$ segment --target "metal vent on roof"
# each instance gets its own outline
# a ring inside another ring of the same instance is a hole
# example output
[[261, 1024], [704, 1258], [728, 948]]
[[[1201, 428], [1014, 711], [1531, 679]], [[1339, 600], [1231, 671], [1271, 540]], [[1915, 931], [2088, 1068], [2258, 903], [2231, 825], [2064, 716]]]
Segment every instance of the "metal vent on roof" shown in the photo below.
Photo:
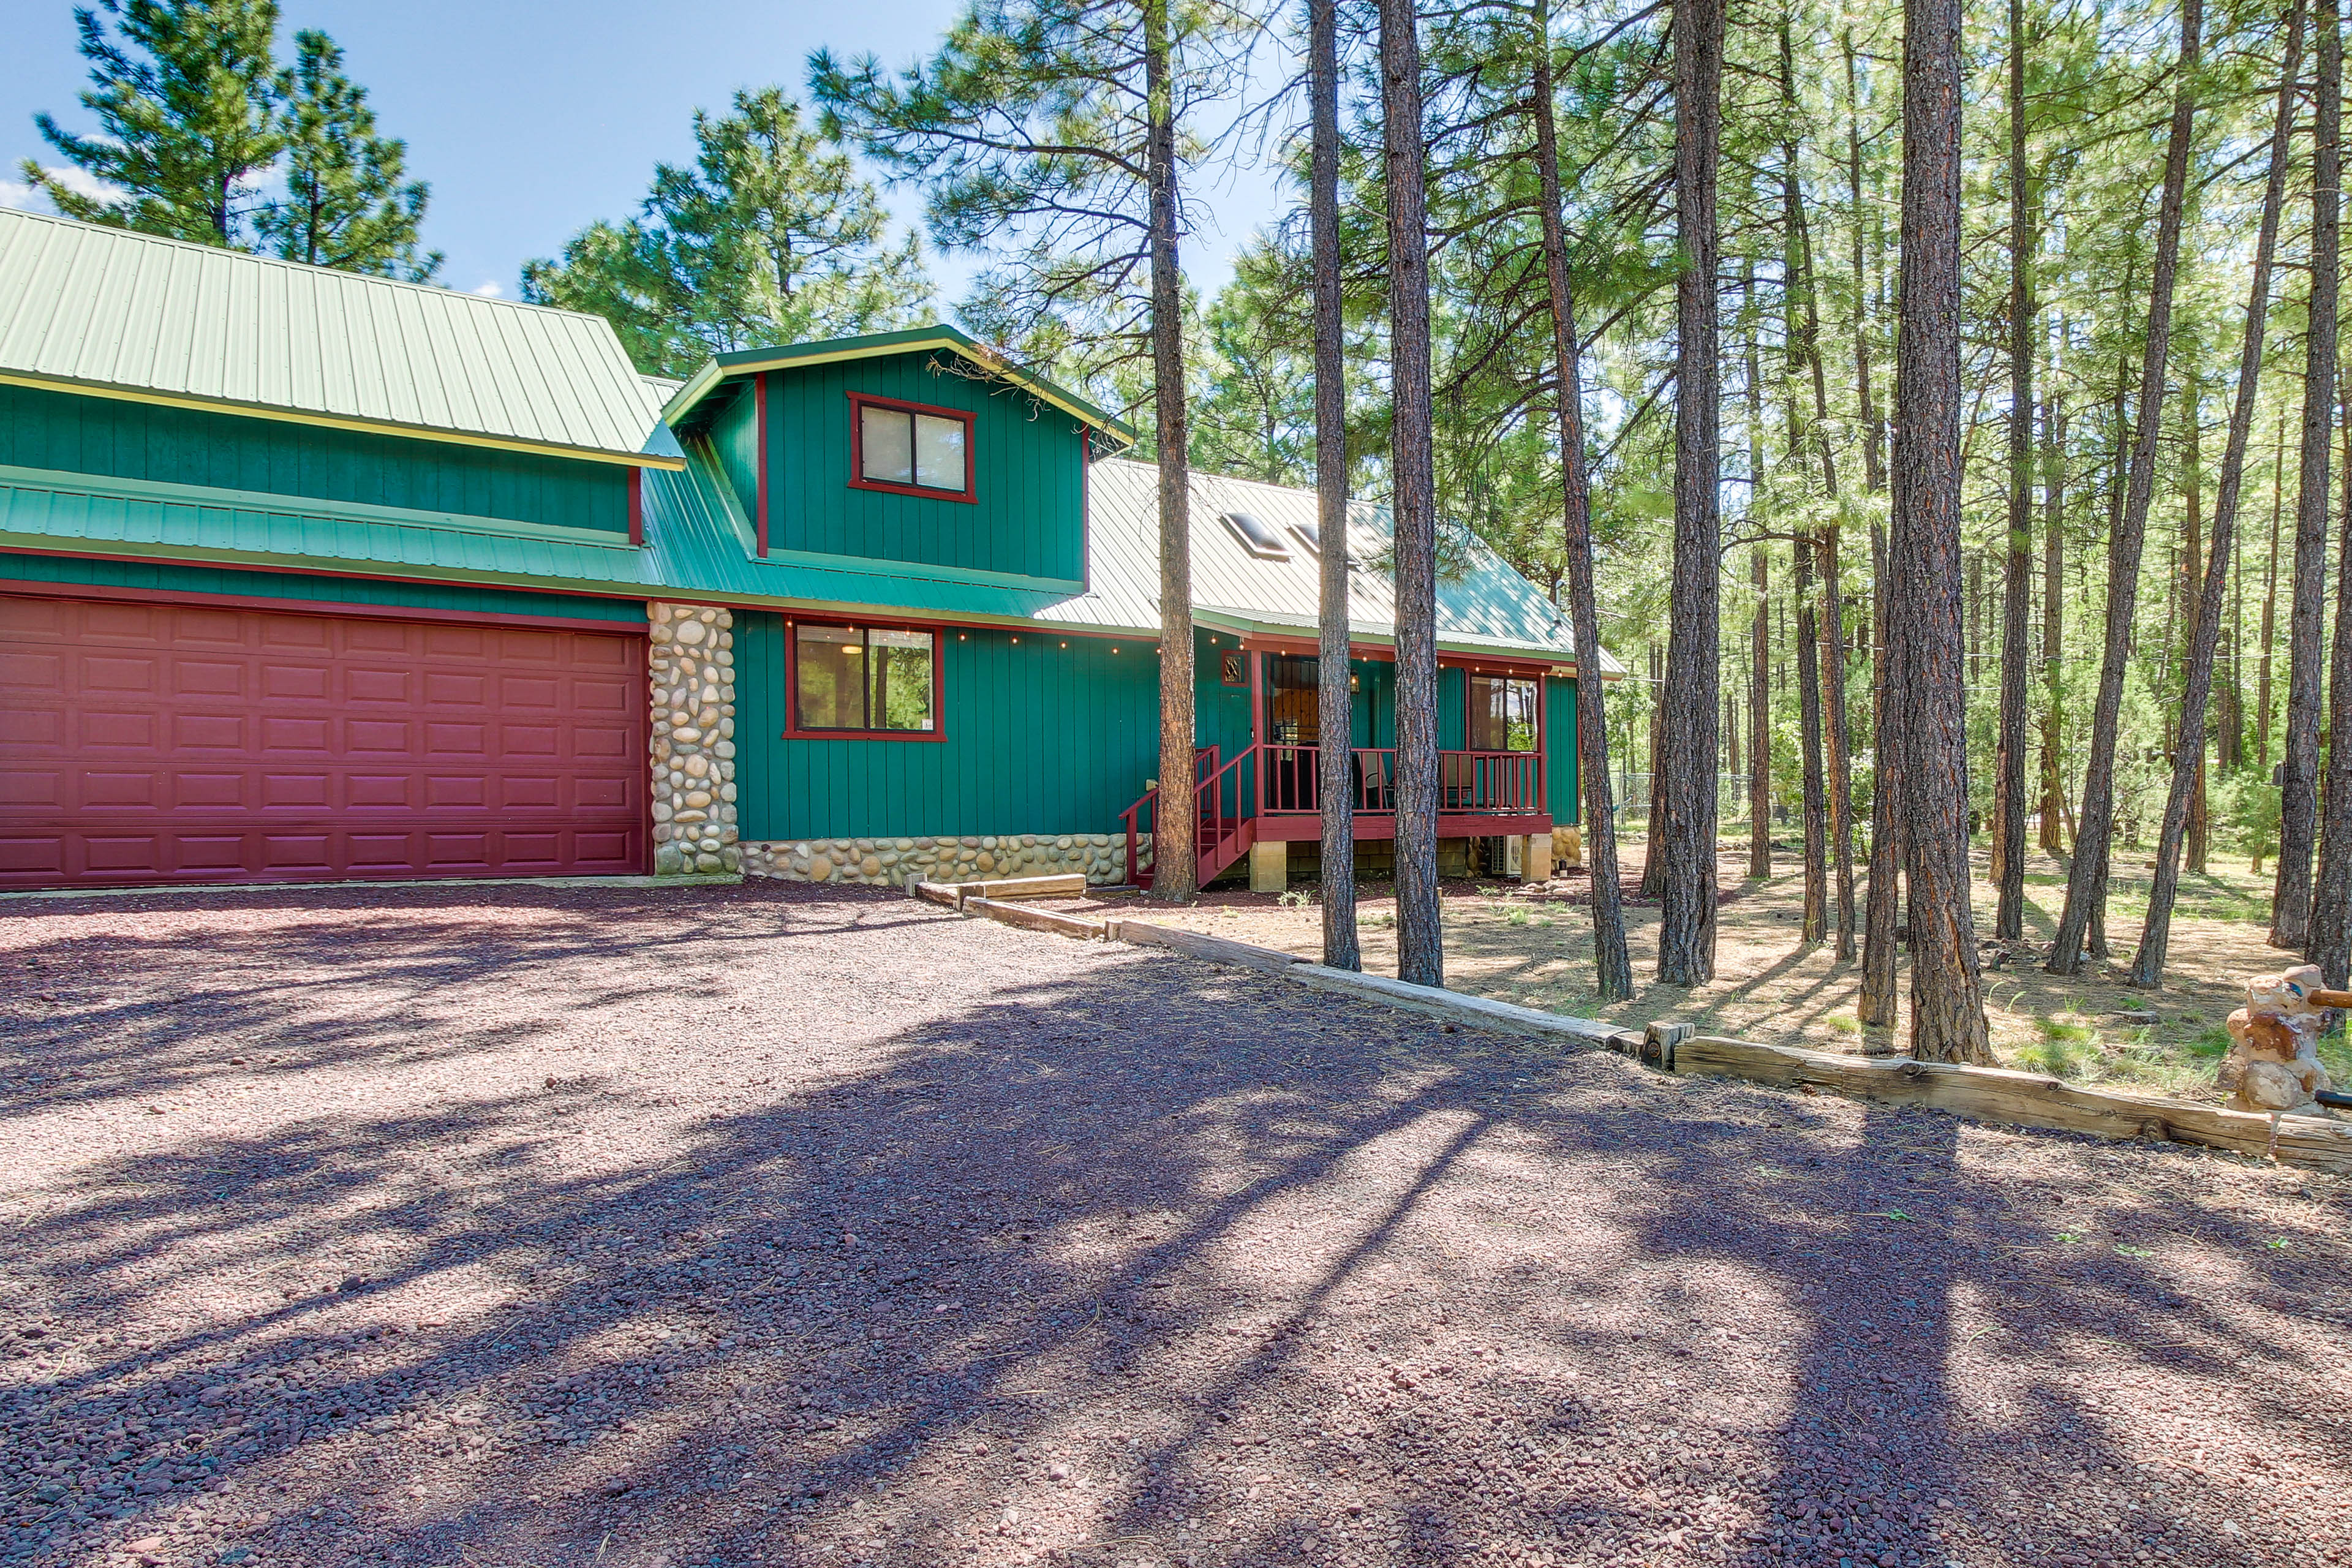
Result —
[[1253, 514], [1240, 511], [1228, 511], [1221, 514], [1221, 521], [1251, 553], [1264, 559], [1287, 560], [1291, 552], [1276, 531]]

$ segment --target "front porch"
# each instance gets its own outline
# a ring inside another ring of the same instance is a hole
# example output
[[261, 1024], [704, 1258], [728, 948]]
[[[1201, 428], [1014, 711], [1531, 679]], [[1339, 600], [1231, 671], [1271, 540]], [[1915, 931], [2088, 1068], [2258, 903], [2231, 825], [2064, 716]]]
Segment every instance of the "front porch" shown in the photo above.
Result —
[[[1318, 840], [1321, 831], [1320, 747], [1307, 741], [1320, 732], [1319, 663], [1310, 644], [1292, 638], [1211, 635], [1202, 651], [1195, 730], [1223, 731], [1241, 743], [1206, 743], [1196, 752], [1194, 800], [1198, 885], [1203, 886], [1259, 846]], [[1486, 658], [1440, 655], [1440, 738], [1467, 742], [1438, 752], [1439, 838], [1548, 837], [1555, 825], [1549, 756], [1566, 732], [1570, 809], [1565, 820], [1573, 820], [1573, 679], [1554, 666]], [[1350, 729], [1349, 810], [1358, 841], [1388, 840], [1395, 837], [1397, 752], [1394, 742], [1393, 665], [1388, 649], [1360, 646], [1350, 650]], [[1150, 882], [1150, 846], [1160, 802], [1156, 784], [1122, 815], [1128, 879], [1138, 886]], [[1555, 706], [1565, 723], [1545, 722]]]

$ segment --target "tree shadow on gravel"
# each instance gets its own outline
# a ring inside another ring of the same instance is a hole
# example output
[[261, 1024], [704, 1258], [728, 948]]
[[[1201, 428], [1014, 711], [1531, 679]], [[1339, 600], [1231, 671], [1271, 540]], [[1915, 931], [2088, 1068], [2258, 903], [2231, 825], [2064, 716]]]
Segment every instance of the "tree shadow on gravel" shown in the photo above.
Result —
[[[752, 991], [766, 1005], [730, 1023], [740, 1054], [398, 1107], [357, 1105], [81, 1161], [13, 1210], [10, 1321], [0, 1555], [82, 1564], [150, 1535], [158, 1562], [301, 1563], [1407, 1563], [2125, 1562], [2153, 1539], [2179, 1563], [2279, 1562], [2255, 1515], [2281, 1453], [2342, 1484], [2347, 1432], [2326, 1398], [2322, 1347], [2295, 1328], [2320, 1263], [2197, 1186], [2222, 1163], [1972, 1131], [1947, 1120], [1654, 1076], [1603, 1054], [1559, 1055], [1148, 951], [1095, 948], [930, 914], [881, 894], [763, 885], [712, 896], [426, 899], [403, 921], [320, 899], [319, 926], [120, 942], [102, 933], [7, 945], [8, 954], [160, 967], [275, 968], [281, 980], [198, 987], [124, 1033], [78, 1014], [31, 1054], [86, 1075], [7, 1103], [12, 1116], [74, 1114], [184, 1082], [257, 1037], [319, 1062], [478, 1069], [596, 1027], [619, 996], [658, 986], [682, 1007]], [[756, 1068], [753, 1052], [801, 1040], [811, 997], [873, 986], [912, 939], [939, 966], [904, 983], [936, 1005], [853, 1053]], [[2202, 1468], [2157, 1471], [2156, 1405], [2194, 1395]], [[630, 1155], [583, 1168], [580, 1147], [624, 1139], [668, 1100], [701, 1108]], [[318, 1026], [290, 973], [374, 999]], [[520, 973], [562, 1003], [518, 1023], [495, 1005]], [[458, 1021], [419, 1044], [404, 1014], [423, 1001]], [[2151, 1491], [2131, 1534], [2102, 1525]]]

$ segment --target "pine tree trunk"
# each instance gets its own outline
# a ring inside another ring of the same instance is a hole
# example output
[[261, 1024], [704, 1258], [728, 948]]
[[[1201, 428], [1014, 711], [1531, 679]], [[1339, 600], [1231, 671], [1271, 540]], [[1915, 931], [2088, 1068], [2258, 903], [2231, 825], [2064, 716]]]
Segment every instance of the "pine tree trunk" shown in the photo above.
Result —
[[2341, 40], [2336, 0], [2316, 0], [2311, 268], [2299, 479], [2290, 587], [2289, 667], [2281, 786], [2280, 834], [2269, 941], [2273, 945], [2300, 951], [2311, 943], [2312, 858], [2317, 831], [2324, 614], [2337, 324], [2341, 155]]
[[[2194, 660], [2197, 588], [2204, 564], [2201, 513], [2201, 384], [2194, 374], [2190, 374], [2182, 403], [2186, 416], [2183, 441], [2184, 535], [2179, 583], [2179, 620], [2189, 629], [2190, 646], [2182, 651], [2182, 688], [2185, 699], [2189, 679], [2188, 665]], [[2189, 870], [2202, 875], [2206, 869], [2205, 766], [2205, 737], [2200, 725], [2192, 767], [2192, 779], [2185, 832], [2184, 865]], [[2209, 685], [2218, 646], [2206, 653]], [[2167, 648], [2169, 653], [2173, 639], [2168, 635]]]
[[1720, 676], [1718, 574], [1720, 567], [1717, 183], [1724, 38], [1724, 0], [1681, 0], [1671, 17], [1675, 105], [1675, 230], [1685, 268], [1677, 282], [1675, 519], [1666, 679], [1662, 691], [1665, 820], [1653, 826], [1654, 856], [1662, 861], [1658, 978], [1668, 985], [1696, 986], [1714, 975], [1717, 924], [1717, 705]]
[[2278, 565], [2283, 521], [2285, 412], [2281, 410], [2274, 450], [2273, 493], [2262, 617], [2255, 737], [2257, 767], [2265, 776], [2270, 773], [2273, 711], [2273, 675], [2275, 641]]
[[[2235, 525], [2259, 385], [2272, 272], [2289, 166], [2303, 26], [2301, 3], [2290, 11], [2284, 68], [2273, 120], [2263, 204], [2253, 259], [2238, 378], [2215, 500], [2210, 558], [2203, 575], [2184, 669], [2184, 686], [2176, 733], [2174, 767], [2159, 839], [2147, 912], [2127, 979], [2134, 986], [2160, 987], [2177, 888], [2183, 834], [2201, 799], [2206, 710], [2231, 563], [2235, 554]], [[2190, 426], [2189, 514], [2190, 570], [2198, 555], [2195, 437], [2199, 411], [2194, 394], [2187, 399]], [[2202, 871], [2202, 844], [2191, 860]]]
[[2034, 353], [2038, 320], [2034, 271], [2039, 214], [2027, 163], [2026, 28], [2024, 0], [2010, 0], [2008, 89], [2011, 282], [2008, 537], [2004, 554], [2003, 616], [1994, 785], [1992, 871], [1997, 891], [1995, 937], [2014, 942], [2022, 936], [2025, 846], [2027, 645], [2032, 558]]
[[1750, 676], [1749, 750], [1751, 823], [1749, 876], [1767, 879], [1771, 874], [1769, 803], [1771, 791], [1769, 690], [1769, 552], [1761, 542], [1750, 545], [1751, 580], [1757, 601], [1750, 629], [1751, 669]]
[[1443, 985], [1441, 892], [1438, 876], [1439, 747], [1435, 609], [1435, 506], [1431, 394], [1431, 315], [1427, 250], [1423, 93], [1416, 11], [1411, 0], [1381, 0], [1380, 16], [1391, 335], [1391, 475], [1395, 569], [1396, 880], [1399, 978], [1414, 984]]
[[1152, 353], [1160, 535], [1160, 790], [1153, 831], [1153, 899], [1169, 901], [1188, 901], [1197, 890], [1195, 778], [1194, 649], [1190, 584], [1188, 417], [1183, 339], [1182, 281], [1178, 253], [1179, 200], [1174, 98], [1167, 0], [1146, 0], [1142, 7], [1146, 85]]
[[2046, 698], [2042, 728], [2042, 781], [2039, 844], [2045, 852], [2057, 853], [2066, 847], [2062, 827], [2064, 783], [2062, 752], [2063, 705], [2063, 647], [2064, 416], [2062, 391], [2054, 387], [2044, 416], [2043, 668]]
[[1901, 742], [1912, 952], [1911, 1053], [1920, 1060], [1991, 1062], [1970, 904], [1964, 672], [1958, 661], [1961, 500], [1961, 7], [1958, 0], [1905, 0], [1901, 279], [1899, 287], [1891, 552], [1902, 587], [1891, 628], [1906, 709]]
[[2321, 968], [2329, 986], [2340, 988], [2347, 982], [2347, 961], [2352, 959], [2352, 615], [2345, 607], [2352, 605], [2352, 396], [2339, 396], [2342, 443], [2338, 522], [2336, 614], [2334, 627], [2329, 676], [2329, 733], [2323, 787], [2314, 908], [2306, 957]]
[[1833, 921], [1837, 961], [1854, 957], [1854, 894], [1852, 859], [1851, 773], [1846, 721], [1837, 514], [1841, 500], [1834, 447], [1830, 437], [1825, 367], [1822, 353], [1820, 312], [1808, 225], [1797, 175], [1801, 159], [1795, 132], [1799, 113], [1790, 24], [1784, 12], [1779, 32], [1783, 130], [1781, 171], [1789, 341], [1792, 356], [1811, 378], [1811, 418], [1799, 437], [1798, 391], [1790, 387], [1791, 453], [1810, 450], [1820, 467], [1828, 512], [1818, 532], [1801, 532], [1796, 549], [1811, 556], [1800, 579], [1821, 575], [1821, 597], [1813, 626], [1818, 661], [1816, 706], [1820, 718], [1827, 829], [1822, 853], [1838, 891]]
[[1352, 813], [1355, 792], [1350, 679], [1349, 503], [1339, 192], [1339, 128], [1337, 0], [1308, 0], [1311, 134], [1310, 219], [1313, 272], [1316, 450], [1319, 557], [1318, 655], [1318, 742], [1323, 963], [1351, 972], [1361, 967], [1357, 916]]
[[1865, 209], [1862, 165], [1862, 142], [1856, 52], [1850, 29], [1841, 35], [1848, 101], [1847, 174], [1853, 222], [1851, 238], [1855, 305], [1853, 322], [1857, 389], [1864, 458], [1865, 491], [1874, 495], [1885, 492], [1884, 431], [1874, 401], [1868, 333], [1868, 305], [1867, 247], [1861, 217]]
[[2122, 517], [2111, 542], [2105, 642], [2081, 814], [2063, 910], [2046, 967], [2054, 974], [2078, 973], [2094, 912], [2104, 912], [2114, 818], [2114, 784], [2122, 691], [2130, 647], [2146, 521], [2153, 496], [2182, 215], [2193, 130], [2201, 47], [2202, 0], [2183, 0], [2180, 48], [2151, 279], [2151, 296], [2133, 454]]
[[1577, 734], [1595, 946], [1597, 992], [1604, 1001], [1631, 997], [1633, 980], [1621, 903], [1603, 700], [1588, 479], [1586, 473], [1578, 343], [1563, 222], [1555, 121], [1548, 0], [1536, 0], [1534, 11], [1536, 60], [1533, 87], [1544, 255], [1554, 334], [1562, 483], [1563, 550], [1570, 587], [1572, 637], [1578, 658]]
[[1811, 543], [1801, 535], [1792, 549], [1797, 661], [1801, 721], [1801, 764], [1802, 811], [1803, 889], [1801, 942], [1810, 946], [1824, 941], [1828, 917], [1822, 723], [1816, 616], [1812, 598]]
[[1900, 869], [1906, 858], [1902, 829], [1899, 715], [1889, 700], [1896, 649], [1889, 623], [1889, 609], [1895, 594], [1888, 547], [1882, 527], [1873, 524], [1874, 657], [1873, 660], [1874, 742], [1874, 757], [1871, 855], [1865, 902], [1863, 975], [1857, 1001], [1857, 1019], [1867, 1026], [1892, 1026], [1896, 1020], [1896, 952], [1900, 916]]

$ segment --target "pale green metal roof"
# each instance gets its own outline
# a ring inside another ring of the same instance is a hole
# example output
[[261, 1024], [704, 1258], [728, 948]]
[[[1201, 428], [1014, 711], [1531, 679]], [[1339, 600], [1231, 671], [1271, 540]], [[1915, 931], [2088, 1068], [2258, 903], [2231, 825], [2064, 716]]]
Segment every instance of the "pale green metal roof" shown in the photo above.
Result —
[[[1192, 477], [1190, 515], [1192, 600], [1196, 616], [1232, 629], [1312, 637], [1319, 622], [1319, 562], [1293, 530], [1315, 528], [1320, 503], [1314, 490], [1196, 472]], [[1154, 464], [1106, 458], [1091, 465], [1089, 488], [1090, 592], [1042, 613], [1045, 620], [1126, 627], [1155, 627], [1159, 620], [1159, 475]], [[1566, 613], [1465, 529], [1450, 552], [1458, 570], [1439, 579], [1436, 596], [1436, 641], [1447, 651], [1573, 659], [1575, 647]], [[1360, 566], [1350, 578], [1350, 635], [1358, 641], [1385, 643], [1393, 639], [1393, 581], [1384, 573]], [[1349, 554], [1360, 564], [1383, 556], [1392, 542], [1391, 520], [1386, 509], [1358, 502], [1350, 507]], [[1273, 529], [1289, 551], [1283, 560], [1255, 555], [1220, 520], [1226, 511], [1250, 513]], [[1622, 676], [1623, 668], [1602, 649], [1597, 664], [1605, 676]]]
[[611, 460], [673, 464], [675, 456], [645, 456], [665, 394], [633, 368], [609, 323], [599, 317], [315, 267], [30, 213], [0, 210], [0, 379], [137, 400], [221, 408], [261, 416]]
[[768, 370], [811, 367], [829, 363], [943, 349], [1078, 418], [1083, 424], [1114, 437], [1122, 446], [1133, 446], [1138, 435], [1131, 426], [1034, 371], [1017, 365], [994, 350], [949, 324], [934, 323], [887, 332], [733, 352], [717, 355], [674, 392], [663, 410], [664, 420], [675, 426], [721, 385], [733, 379]]

